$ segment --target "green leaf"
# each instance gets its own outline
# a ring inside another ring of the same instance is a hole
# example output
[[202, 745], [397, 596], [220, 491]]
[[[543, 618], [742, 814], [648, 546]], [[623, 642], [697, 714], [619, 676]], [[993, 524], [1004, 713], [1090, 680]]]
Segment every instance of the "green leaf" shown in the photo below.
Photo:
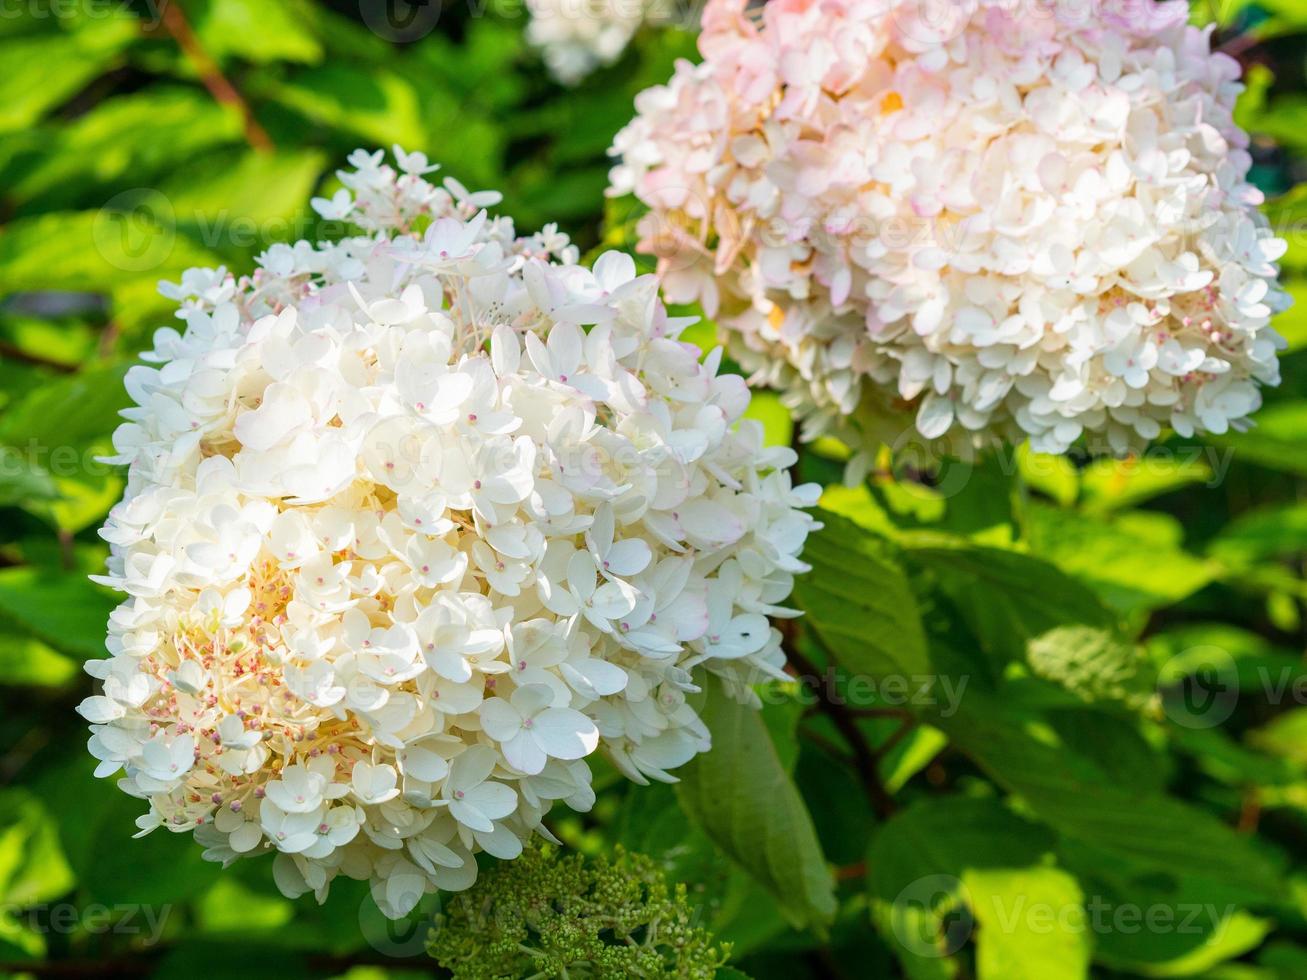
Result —
[[1034, 815], [1071, 839], [1084, 842], [1122, 860], [1167, 873], [1201, 856], [1204, 875], [1274, 901], [1283, 891], [1276, 864], [1248, 841], [1210, 814], [1160, 794], [1118, 784], [1096, 766], [1059, 745], [1047, 730], [1040, 730], [980, 692], [971, 692], [952, 717], [939, 719], [937, 725], [994, 780], [1019, 797]]
[[1085, 923], [1082, 892], [1074, 877], [1052, 866], [1016, 869], [984, 869], [964, 871], [962, 879], [978, 928], [976, 962], [978, 980], [1048, 980], [1089, 977], [1091, 942]]
[[1307, 551], [1307, 504], [1293, 504], [1262, 509], [1243, 515], [1224, 527], [1209, 545], [1209, 553], [1214, 557], [1232, 566], [1244, 566], [1267, 560], [1298, 556]]
[[200, 90], [159, 84], [140, 92], [108, 99], [71, 122], [43, 133], [41, 152], [23, 165], [7, 192], [20, 202], [37, 201], [42, 211], [94, 205], [93, 189], [130, 179], [137, 187], [198, 153], [242, 139], [240, 114]]
[[317, 240], [325, 236], [319, 233], [321, 218], [309, 208], [309, 199], [327, 164], [324, 156], [317, 151], [285, 152], [269, 155], [241, 149], [215, 154], [163, 184], [161, 188], [170, 201], [178, 228], [207, 248], [223, 254], [248, 255], [274, 241]]
[[1231, 942], [1247, 932], [1242, 925], [1252, 918], [1238, 908], [1249, 897], [1205, 878], [1204, 862], [1201, 856], [1164, 874], [1084, 845], [1065, 842], [1059, 849], [1059, 861], [1078, 877], [1089, 898], [1087, 910], [1096, 941], [1095, 960], [1130, 976], [1191, 976], [1226, 958], [1246, 952], [1246, 940]]
[[1060, 569], [1093, 589], [1109, 606], [1123, 615], [1145, 612], [1183, 600], [1213, 581], [1220, 569], [1214, 563], [1187, 553], [1180, 545], [1182, 526], [1168, 515], [1154, 512], [1135, 512], [1112, 518], [1095, 518], [1033, 503], [1027, 513], [1027, 526], [1031, 550], [1056, 564]]
[[1005, 549], [976, 546], [959, 540], [930, 536], [907, 542], [910, 559], [934, 573], [947, 597], [954, 603], [985, 654], [1001, 662], [1024, 659], [1029, 641], [1057, 627], [1072, 624], [1103, 628], [1114, 627], [1114, 619], [1094, 593], [1047, 562], [1033, 556]]
[[55, 824], [45, 807], [37, 798], [23, 790], [0, 790], [0, 908], [30, 905], [58, 898], [73, 887], [74, 878], [60, 846]]
[[1028, 662], [1034, 674], [1059, 685], [1087, 703], [1115, 702], [1134, 710], [1142, 710], [1156, 699], [1156, 673], [1147, 657], [1135, 645], [1119, 640], [1109, 631], [1080, 626], [1056, 628], [1032, 640], [1028, 648]]
[[[123, 384], [126, 365], [112, 365], [91, 368], [50, 382], [32, 392], [0, 417], [0, 441], [25, 451], [38, 450], [48, 455], [58, 447], [79, 448], [100, 437], [111, 435], [119, 421], [117, 413], [131, 403]], [[57, 460], [51, 465], [57, 475], [64, 475], [62, 465]], [[78, 459], [74, 465], [80, 467], [86, 461]]]
[[764, 440], [766, 446], [790, 446], [792, 438], [794, 425], [790, 412], [783, 405], [779, 396], [773, 392], [754, 392], [744, 418], [759, 422], [763, 427], [765, 435]]
[[1290, 760], [1300, 767], [1307, 768], [1307, 707], [1297, 707], [1278, 716], [1264, 726], [1248, 733], [1247, 738], [1250, 745], [1276, 756]]
[[[1012, 813], [994, 800], [951, 797], [925, 800], [897, 814], [879, 831], [868, 855], [869, 885], [873, 919], [912, 977], [941, 977], [953, 974], [944, 958], [959, 951], [968, 939], [976, 940], [979, 978], [1079, 978], [1087, 975], [1089, 937], [1083, 926], [1080, 889], [1072, 877], [1051, 865], [1055, 839], [1047, 830]], [[1052, 914], [1051, 929], [1044, 916]]]
[[60, 495], [54, 480], [46, 470], [35, 464], [29, 455], [9, 446], [0, 446], [0, 506], [9, 506], [36, 501], [49, 501], [58, 499]]
[[1263, 701], [1281, 701], [1292, 694], [1294, 686], [1307, 683], [1307, 667], [1298, 653], [1277, 647], [1254, 633], [1221, 623], [1196, 623], [1161, 631], [1148, 638], [1146, 649], [1158, 670], [1159, 686], [1174, 685], [1203, 668], [1216, 668], [1221, 686], [1258, 696]]
[[1209, 442], [1233, 448], [1238, 459], [1271, 469], [1307, 477], [1307, 400], [1288, 400], [1265, 406], [1254, 418], [1255, 426], [1246, 432], [1206, 437]]
[[0, 569], [0, 615], [57, 649], [84, 659], [104, 656], [107, 618], [115, 604], [115, 599], [76, 572], [52, 573], [30, 568]]
[[9, 38], [0, 41], [0, 61], [6, 66], [0, 74], [0, 132], [19, 130], [34, 123], [47, 112], [72, 96], [88, 83], [117, 64], [123, 52], [139, 35], [136, 18], [115, 9], [114, 16], [102, 18], [91, 28], [66, 32]]
[[1023, 443], [1017, 452], [1018, 471], [1023, 481], [1029, 486], [1043, 493], [1062, 506], [1069, 507], [1075, 503], [1080, 493], [1080, 476], [1074, 464], [1066, 456], [1032, 453], [1028, 443]]
[[329, 62], [324, 65], [299, 72], [291, 80], [270, 82], [264, 94], [316, 122], [354, 134], [373, 144], [388, 146], [395, 142], [409, 150], [426, 147], [427, 137], [420, 107], [423, 99], [442, 97], [439, 92], [424, 92], [420, 99], [415, 87], [402, 77], [380, 68], [364, 69], [347, 64]]
[[1257, 948], [1271, 931], [1272, 922], [1237, 910], [1232, 914], [1220, 920], [1195, 948], [1179, 956], [1157, 962], [1119, 957], [1107, 953], [1101, 957], [1104, 962], [1137, 976], [1165, 978], [1198, 976], [1218, 965]]
[[215, 267], [222, 261], [177, 235], [175, 218], [171, 203], [159, 191], [146, 188], [123, 192], [110, 199], [99, 211], [57, 212], [18, 219], [0, 228], [0, 282], [6, 292], [54, 290], [106, 292], [125, 281], [145, 278], [152, 284], [160, 278], [176, 278], [189, 267]]
[[843, 667], [855, 673], [869, 676], [925, 674], [930, 668], [924, 633], [917, 605], [904, 573], [892, 556], [888, 545], [861, 527], [833, 513], [819, 510], [816, 515], [826, 527], [808, 538], [803, 557], [814, 567], [812, 572], [796, 579], [795, 602], [805, 611], [808, 622]]
[[77, 664], [39, 641], [0, 629], [0, 686], [60, 687], [66, 684], [79, 673]]
[[717, 678], [709, 676], [705, 684], [707, 695], [701, 715], [712, 735], [714, 747], [678, 770], [677, 794], [684, 808], [716, 844], [770, 892], [795, 926], [821, 928], [833, 920], [836, 909], [833, 881], [821, 851], [811, 817], [780, 760], [757, 711], [728, 697]]
[[58, 500], [48, 502], [37, 500], [28, 501], [23, 509], [60, 529], [72, 533], [77, 533], [94, 524], [98, 524], [122, 494], [124, 481], [115, 474], [100, 474], [89, 472], [72, 477], [60, 478], [55, 481], [59, 496]]
[[872, 495], [866, 483], [853, 487], [836, 484], [825, 487], [819, 502], [820, 507], [826, 512], [840, 515], [879, 537], [895, 542], [901, 532], [887, 511]]
[[1122, 460], [1097, 460], [1081, 472], [1083, 509], [1088, 513], [1101, 514], [1133, 507], [1150, 499], [1191, 486], [1208, 483], [1212, 478], [1211, 468], [1200, 459], [1152, 455]]
[[1116, 784], [1145, 792], [1164, 792], [1173, 774], [1173, 761], [1156, 738], [1155, 728], [1129, 715], [1089, 707], [1055, 708], [1047, 709], [1044, 716], [1062, 746], [1075, 755], [1087, 760]]
[[1307, 948], [1280, 941], [1268, 944], [1258, 955], [1258, 964], [1275, 971], [1276, 980], [1294, 980], [1307, 975]]
[[217, 58], [237, 57], [256, 63], [283, 61], [317, 64], [323, 57], [322, 45], [311, 28], [315, 6], [290, 0], [201, 0], [191, 14], [192, 25], [210, 55]]
[[259, 894], [232, 877], [222, 877], [196, 903], [197, 926], [200, 932], [206, 934], [229, 934], [235, 937], [257, 932], [270, 932], [284, 929], [294, 917], [294, 908], [291, 902], [283, 897]]
[[937, 729], [928, 725], [920, 724], [915, 726], [892, 750], [881, 759], [878, 768], [888, 793], [895, 794], [915, 775], [927, 767], [947, 746], [947, 737]]

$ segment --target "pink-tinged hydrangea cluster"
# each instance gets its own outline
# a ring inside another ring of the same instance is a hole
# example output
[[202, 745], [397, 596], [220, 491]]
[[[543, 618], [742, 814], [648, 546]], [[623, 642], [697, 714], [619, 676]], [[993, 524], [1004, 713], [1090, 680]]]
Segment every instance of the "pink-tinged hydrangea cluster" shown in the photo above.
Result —
[[810, 438], [833, 432], [860, 450], [898, 441], [905, 428], [936, 451], [1029, 437], [1036, 450], [1061, 453], [1083, 436], [1091, 448], [1118, 453], [1139, 449], [1168, 426], [1185, 436], [1243, 426], [1260, 404], [1259, 386], [1278, 384], [1278, 337], [1269, 318], [1286, 304], [1275, 263], [1286, 249], [1256, 209], [1263, 196], [1248, 183], [1248, 139], [1232, 120], [1240, 70], [1235, 60], [1211, 50], [1209, 33], [1186, 25], [1187, 3], [1146, 0], [773, 0], [755, 15], [742, 0], [711, 0], [705, 14], [700, 64], [679, 63], [672, 80], [637, 97], [638, 117], [616, 137], [612, 194], [634, 193], [652, 209], [640, 225], [643, 249], [658, 255], [668, 301], [698, 301], [728, 329], [734, 354], [763, 381], [786, 391]]
[[531, 17], [526, 32], [527, 39], [540, 50], [548, 67], [555, 78], [567, 85], [574, 85], [597, 69], [615, 63], [644, 23], [665, 23], [672, 18], [672, 0], [526, 0]]
[[391, 917], [406, 914], [426, 891], [470, 886], [479, 850], [507, 860], [519, 854], [555, 801], [584, 811], [594, 800], [586, 757], [600, 749], [632, 780], [662, 779], [711, 743], [691, 702], [696, 667], [718, 674], [743, 698], [751, 680], [782, 673], [780, 638], [768, 617], [783, 616], [811, 519], [817, 488], [790, 485], [791, 449], [766, 447], [742, 378], [716, 374], [721, 352], [707, 356], [676, 338], [688, 321], [667, 317], [653, 276], [636, 277], [630, 257], [611, 252], [587, 270], [557, 231], [519, 239], [510, 221], [480, 211], [498, 197], [425, 181], [426, 158], [397, 151], [399, 171], [360, 150], [340, 177], [348, 190], [314, 206], [365, 231], [335, 244], [275, 245], [249, 278], [196, 270], [165, 290], [180, 301], [184, 330], [160, 329], [147, 362], [126, 376], [134, 404], [115, 436], [116, 462], [129, 465], [128, 489], [101, 534], [113, 545], [105, 583], [128, 595], [109, 623], [109, 658], [87, 665], [104, 690], [82, 704], [100, 777], [123, 773], [119, 786], [149, 803], [139, 829], [191, 832], [216, 862], [273, 850], [276, 881], [287, 895], [324, 894], [337, 874], [370, 881], [378, 906]]

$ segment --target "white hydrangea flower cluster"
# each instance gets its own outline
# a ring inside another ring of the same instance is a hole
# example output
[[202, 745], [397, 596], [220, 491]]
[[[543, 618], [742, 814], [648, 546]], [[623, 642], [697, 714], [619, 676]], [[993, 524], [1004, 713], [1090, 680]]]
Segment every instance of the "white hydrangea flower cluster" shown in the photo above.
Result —
[[1186, 436], [1244, 426], [1261, 401], [1259, 385], [1277, 385], [1280, 338], [1268, 322], [1287, 302], [1275, 264], [1286, 250], [1256, 209], [1263, 195], [1249, 184], [1248, 139], [1231, 118], [1240, 87], [1238, 62], [1211, 49], [1210, 32], [1188, 26], [1184, 0], [1065, 0], [1033, 4], [1018, 0], [772, 0], [756, 15], [743, 0], [710, 0], [700, 41], [703, 64], [679, 63], [673, 80], [638, 96], [638, 116], [615, 140], [612, 193], [634, 193], [653, 210], [641, 223], [642, 249], [658, 255], [668, 301], [699, 301], [730, 332], [733, 353], [764, 382], [785, 390], [810, 439], [830, 432], [867, 451], [906, 432], [934, 452], [1029, 437], [1036, 450], [1062, 453], [1081, 437], [1095, 450], [1120, 453], [1141, 449], [1167, 426]]
[[185, 330], [158, 330], [148, 362], [126, 376], [135, 403], [113, 440], [129, 484], [102, 533], [113, 547], [105, 583], [128, 594], [109, 623], [109, 658], [87, 665], [104, 690], [82, 704], [100, 777], [124, 773], [119, 786], [150, 804], [138, 827], [192, 833], [216, 862], [275, 850], [275, 878], [285, 894], [325, 893], [336, 874], [367, 881], [386, 915], [404, 916], [426, 891], [467, 888], [476, 877], [475, 852], [513, 859], [557, 800], [582, 811], [594, 802], [587, 756], [600, 749], [632, 780], [662, 779], [711, 743], [690, 701], [693, 667], [718, 673], [743, 698], [749, 681], [782, 673], [780, 636], [767, 617], [783, 616], [811, 519], [817, 488], [791, 486], [792, 449], [764, 447], [761, 425], [742, 418], [751, 398], [741, 377], [717, 375], [720, 351], [706, 357], [676, 337], [689, 320], [668, 318], [652, 276], [637, 277], [630, 257], [610, 252], [587, 270], [557, 230], [518, 239], [510, 221], [480, 211], [498, 197], [426, 182], [426, 157], [397, 151], [399, 170], [360, 150], [340, 177], [348, 190], [314, 206], [367, 232], [333, 244], [275, 245], [249, 278], [196, 270], [165, 290], [180, 301]]
[[662, 24], [671, 20], [674, 10], [673, 0], [526, 0], [530, 16], [526, 32], [527, 40], [540, 50], [551, 73], [563, 84], [575, 85], [595, 70], [616, 63], [643, 23]]

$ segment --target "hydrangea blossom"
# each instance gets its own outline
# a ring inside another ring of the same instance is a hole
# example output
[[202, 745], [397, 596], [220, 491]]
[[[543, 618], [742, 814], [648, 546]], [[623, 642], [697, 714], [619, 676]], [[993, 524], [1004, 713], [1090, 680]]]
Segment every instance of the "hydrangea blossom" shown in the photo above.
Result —
[[540, 49], [551, 73], [563, 84], [574, 85], [595, 70], [616, 63], [643, 23], [664, 23], [671, 19], [673, 8], [672, 0], [526, 0], [530, 16], [526, 34], [529, 42]]
[[1016, 0], [773, 0], [755, 16], [742, 0], [712, 0], [705, 12], [700, 64], [679, 63], [672, 80], [637, 97], [638, 117], [615, 138], [612, 194], [634, 193], [652, 209], [640, 225], [643, 249], [658, 255], [668, 301], [697, 301], [729, 331], [733, 352], [763, 382], [783, 388], [811, 438], [832, 432], [864, 451], [909, 435], [936, 452], [1028, 437], [1037, 451], [1062, 452], [1083, 436], [1093, 449], [1121, 453], [1139, 449], [1168, 426], [1185, 436], [1243, 426], [1260, 404], [1259, 385], [1277, 384], [1280, 338], [1268, 322], [1286, 304], [1275, 263], [1286, 250], [1256, 209], [1263, 196], [1249, 184], [1248, 138], [1232, 121], [1240, 66], [1210, 47], [1210, 33], [1187, 25], [1184, 0], [1088, 0], [1030, 4]]
[[365, 231], [333, 244], [274, 245], [250, 277], [194, 270], [164, 291], [180, 301], [184, 330], [164, 328], [126, 382], [135, 403], [115, 435], [116, 463], [128, 464], [128, 490], [101, 533], [113, 547], [105, 583], [128, 595], [109, 622], [109, 658], [87, 665], [104, 690], [82, 704], [100, 777], [123, 773], [119, 786], [149, 803], [138, 828], [191, 832], [216, 862], [275, 850], [275, 878], [286, 895], [325, 894], [336, 874], [369, 881], [381, 910], [400, 917], [429, 890], [466, 888], [477, 876], [476, 852], [514, 859], [556, 801], [584, 811], [594, 800], [586, 757], [601, 749], [633, 781], [663, 780], [711, 742], [690, 701], [695, 667], [718, 673], [743, 698], [751, 680], [780, 674], [784, 656], [770, 616], [783, 616], [812, 518], [798, 508], [815, 503], [816, 488], [790, 485], [791, 449], [766, 447], [742, 377], [717, 374], [720, 360], [676, 339], [688, 321], [667, 316], [652, 276], [637, 277], [630, 257], [610, 252], [587, 269], [555, 228], [524, 239], [482, 209], [498, 196], [426, 182], [427, 159], [397, 151], [399, 170], [360, 150], [340, 177], [348, 191], [314, 206]]

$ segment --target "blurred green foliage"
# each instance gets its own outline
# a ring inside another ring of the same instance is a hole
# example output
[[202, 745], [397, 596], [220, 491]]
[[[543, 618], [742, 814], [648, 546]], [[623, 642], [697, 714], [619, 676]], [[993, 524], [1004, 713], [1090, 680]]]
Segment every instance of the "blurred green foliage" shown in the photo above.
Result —
[[[1217, 41], [1246, 63], [1250, 89], [1242, 107], [1273, 223], [1290, 244], [1285, 279], [1301, 303], [1278, 321], [1289, 341], [1284, 377], [1252, 431], [1194, 443], [1173, 438], [1138, 460], [1036, 458], [1023, 451], [950, 464], [929, 477], [884, 466], [864, 488], [842, 488], [837, 446], [805, 451], [801, 476], [827, 484], [821, 532], [808, 552], [815, 569], [796, 594], [808, 615], [789, 634], [797, 668], [812, 683], [771, 686], [758, 716], [707, 690], [717, 750], [686, 767], [679, 786], [634, 787], [598, 762], [593, 814], [555, 813], [552, 831], [586, 855], [639, 850], [687, 889], [701, 925], [735, 948], [731, 977], [1079, 978], [1089, 975], [1261, 980], [1307, 976], [1307, 581], [1307, 7], [1298, 0], [1195, 0], [1195, 20], [1219, 23]], [[620, 63], [570, 91], [552, 84], [524, 40], [520, 5], [445, 4], [422, 37], [401, 44], [371, 30], [382, 4], [290, 0], [25, 0], [0, 6], [0, 775], [0, 972], [66, 976], [377, 977], [436, 971], [425, 949], [434, 900], [403, 925], [386, 924], [360, 887], [341, 879], [325, 906], [280, 897], [262, 860], [219, 873], [187, 838], [129, 839], [139, 804], [94, 778], [74, 706], [91, 689], [80, 664], [100, 654], [111, 597], [87, 580], [107, 553], [94, 531], [122, 488], [121, 474], [100, 463], [124, 401], [120, 375], [171, 311], [154, 286], [196, 264], [245, 269], [268, 242], [333, 233], [306, 205], [335, 187], [332, 171], [356, 145], [422, 149], [470, 188], [499, 188], [522, 229], [557, 220], [585, 247], [629, 244], [624, 203], [604, 204], [605, 150], [639, 90], [665, 78], [694, 41], [680, 30], [645, 31]], [[753, 410], [781, 443], [790, 427], [774, 396], [761, 394]]]

